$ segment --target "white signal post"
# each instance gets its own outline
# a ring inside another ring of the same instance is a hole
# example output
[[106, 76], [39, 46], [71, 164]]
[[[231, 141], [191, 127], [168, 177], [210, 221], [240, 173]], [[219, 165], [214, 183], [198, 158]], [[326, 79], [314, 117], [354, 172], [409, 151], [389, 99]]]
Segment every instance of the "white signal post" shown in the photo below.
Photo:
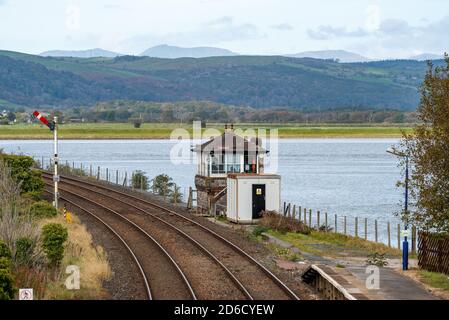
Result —
[[58, 208], [58, 200], [59, 196], [58, 185], [59, 181], [58, 168], [58, 161], [59, 163], [58, 154], [58, 136], [57, 132], [58, 124], [58, 118], [56, 115], [54, 118], [54, 171], [54, 175], [53, 179], [54, 183], [54, 205], [57, 210]]

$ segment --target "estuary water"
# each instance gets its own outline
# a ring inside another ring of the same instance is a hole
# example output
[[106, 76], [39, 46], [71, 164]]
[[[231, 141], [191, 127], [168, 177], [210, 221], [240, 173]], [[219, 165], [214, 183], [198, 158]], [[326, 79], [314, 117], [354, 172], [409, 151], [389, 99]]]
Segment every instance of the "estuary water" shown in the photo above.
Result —
[[[379, 221], [379, 240], [385, 240], [386, 236], [384, 231], [387, 221], [391, 222], [393, 239], [396, 232], [394, 228], [399, 222], [393, 213], [400, 212], [403, 201], [403, 190], [396, 188], [396, 182], [401, 179], [401, 172], [397, 165], [398, 159], [385, 152], [388, 147], [398, 143], [398, 139], [280, 139], [278, 147], [278, 165], [266, 171], [274, 171], [282, 176], [282, 200], [304, 208], [313, 209], [315, 220], [315, 210], [322, 211], [321, 221], [324, 222], [324, 212], [329, 212], [329, 225], [334, 226], [334, 214], [338, 215], [338, 229], [343, 230], [343, 216], [347, 217], [348, 233], [354, 233], [354, 217], [359, 217], [359, 235], [364, 235], [364, 218], [368, 219], [368, 235], [372, 236], [374, 218]], [[60, 163], [74, 163], [77, 168], [82, 163], [85, 168], [94, 167], [109, 168], [111, 180], [115, 181], [115, 172], [119, 169], [119, 177], [122, 181], [125, 170], [129, 175], [135, 170], [144, 170], [150, 178], [162, 173], [169, 174], [185, 193], [189, 186], [193, 186], [196, 169], [193, 159], [187, 164], [173, 164], [170, 159], [170, 153], [176, 142], [165, 140], [71, 140], [59, 142]], [[47, 164], [53, 153], [52, 141], [13, 140], [0, 142], [0, 148], [9, 153], [32, 155], [39, 161], [43, 156]], [[190, 158], [189, 153], [183, 158]]]

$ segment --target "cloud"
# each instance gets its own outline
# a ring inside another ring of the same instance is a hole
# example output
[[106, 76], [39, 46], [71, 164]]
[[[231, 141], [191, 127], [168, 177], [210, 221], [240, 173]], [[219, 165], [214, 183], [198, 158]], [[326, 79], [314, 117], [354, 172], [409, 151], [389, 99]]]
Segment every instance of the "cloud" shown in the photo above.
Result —
[[286, 23], [283, 23], [279, 24], [270, 26], [270, 28], [277, 30], [284, 31], [290, 31], [294, 29], [290, 24]]
[[333, 27], [329, 25], [323, 25], [314, 30], [308, 28], [307, 32], [310, 38], [317, 40], [328, 40], [332, 38], [345, 37], [363, 37], [369, 34], [369, 32], [361, 28], [358, 28], [354, 30], [350, 30], [345, 27]]
[[124, 40], [120, 45], [129, 50], [142, 51], [153, 45], [158, 45], [162, 43], [167, 43], [175, 45], [191, 46], [204, 45], [213, 45], [224, 42], [256, 39], [264, 37], [257, 26], [247, 23], [238, 23], [231, 17], [225, 16], [218, 19], [207, 22], [195, 29], [189, 31], [163, 34], [148, 34], [138, 35]]

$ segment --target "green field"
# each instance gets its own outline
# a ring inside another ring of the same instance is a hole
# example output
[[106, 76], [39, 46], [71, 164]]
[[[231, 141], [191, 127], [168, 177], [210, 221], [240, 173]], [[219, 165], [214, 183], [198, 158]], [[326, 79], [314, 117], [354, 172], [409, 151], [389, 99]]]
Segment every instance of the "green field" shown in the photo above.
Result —
[[[283, 124], [240, 124], [235, 127], [244, 129], [251, 128], [278, 129], [279, 137], [284, 138], [368, 138], [392, 138], [401, 137], [401, 131], [411, 132], [411, 126], [381, 126], [359, 125], [330, 125], [326, 124], [309, 126], [307, 125]], [[182, 128], [192, 133], [192, 124], [145, 124], [139, 129], [134, 128], [132, 124], [124, 124], [91, 123], [89, 124], [64, 124], [59, 126], [59, 137], [62, 139], [169, 139], [172, 131], [177, 128]], [[0, 140], [29, 139], [52, 139], [52, 133], [45, 127], [37, 124], [27, 125], [8, 125], [0, 126]], [[216, 128], [222, 131], [224, 126], [223, 124], [210, 124], [207, 128]]]

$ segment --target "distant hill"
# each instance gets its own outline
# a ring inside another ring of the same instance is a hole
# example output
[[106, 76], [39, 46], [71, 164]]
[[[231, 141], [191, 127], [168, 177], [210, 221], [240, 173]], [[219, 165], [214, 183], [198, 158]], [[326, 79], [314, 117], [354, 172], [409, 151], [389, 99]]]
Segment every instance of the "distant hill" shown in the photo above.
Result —
[[431, 53], [424, 53], [422, 54], [410, 57], [411, 60], [423, 61], [432, 60], [437, 60], [444, 59], [444, 55], [433, 54]]
[[118, 53], [109, 51], [100, 48], [96, 48], [94, 49], [74, 51], [69, 51], [59, 50], [47, 51], [40, 54], [41, 56], [48, 57], [69, 57], [84, 58], [107, 57], [112, 58], [123, 55]]
[[[118, 99], [153, 102], [208, 101], [229, 105], [263, 108], [286, 107], [304, 110], [349, 109], [353, 110], [382, 109], [415, 110], [419, 102], [418, 88], [421, 84], [428, 66], [425, 61], [400, 60], [357, 63], [339, 63], [329, 60], [275, 56], [243, 56], [167, 59], [133, 56], [122, 56], [114, 58], [100, 58], [90, 59], [45, 57], [8, 51], [0, 51], [0, 101], [23, 106], [55, 106], [59, 108], [94, 104]], [[434, 63], [440, 66], [445, 61], [439, 60]]]
[[203, 58], [207, 57], [228, 56], [233, 56], [238, 55], [226, 49], [210, 47], [200, 47], [186, 48], [174, 46], [164, 45], [160, 45], [151, 48], [143, 52], [140, 56], [146, 56], [151, 57], [172, 59], [188, 57], [191, 58]]
[[295, 54], [287, 55], [288, 57], [303, 58], [328, 59], [337, 60], [344, 63], [361, 62], [366, 62], [371, 60], [356, 53], [351, 52], [342, 50], [325, 50], [323, 51], [308, 51]]

